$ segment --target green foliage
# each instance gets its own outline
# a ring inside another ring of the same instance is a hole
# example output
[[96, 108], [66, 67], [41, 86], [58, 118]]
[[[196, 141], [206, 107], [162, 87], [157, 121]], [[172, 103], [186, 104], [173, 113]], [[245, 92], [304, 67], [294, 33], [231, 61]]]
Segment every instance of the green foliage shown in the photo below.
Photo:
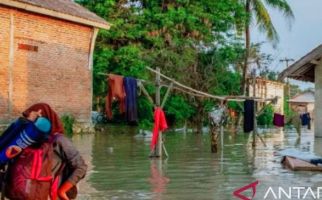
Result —
[[246, 2], [249, 2], [252, 8], [249, 14], [250, 19], [249, 21], [250, 23], [252, 19], [255, 19], [259, 30], [265, 33], [268, 39], [274, 42], [278, 42], [279, 38], [276, 30], [273, 24], [269, 13], [266, 7], [269, 6], [284, 14], [285, 17], [289, 19], [294, 19], [293, 11], [286, 0], [265, 0], [265, 4], [263, 0], [246, 0]]
[[[94, 55], [94, 98], [98, 97], [103, 98], [107, 92], [106, 78], [99, 73], [114, 73], [154, 81], [154, 74], [149, 73], [144, 66], [149, 66], [153, 68], [159, 67], [163, 73], [191, 87], [218, 95], [227, 94], [238, 94], [240, 75], [234, 69], [234, 65], [240, 61], [243, 51], [242, 42], [237, 34], [247, 18], [243, 3], [236, 0], [221, 0], [211, 1], [207, 0], [195, 1], [182, 0], [166, 1], [157, 0], [151, 1], [142, 0], [136, 1], [106, 0], [76, 0], [81, 4], [105, 19], [112, 24], [111, 29], [107, 31], [100, 31], [98, 35]], [[203, 107], [210, 102], [185, 94], [176, 93], [171, 95], [166, 105], [166, 114], [175, 117], [174, 121], [178, 122], [196, 115], [200, 115], [204, 112], [196, 112], [197, 108]], [[147, 127], [152, 119], [152, 106], [144, 97], [140, 97], [138, 108], [140, 124]], [[150, 94], [154, 95], [154, 88], [151, 86], [147, 88]]]
[[165, 108], [167, 114], [169, 115], [173, 115], [176, 123], [181, 123], [195, 114], [195, 109], [190, 105], [188, 101], [186, 101], [184, 97], [177, 95], [172, 95], [167, 101]]
[[140, 96], [138, 99], [138, 116], [140, 120], [140, 127], [146, 129], [151, 127], [153, 122], [153, 107], [149, 101], [143, 96]]
[[62, 121], [65, 132], [65, 134], [69, 135], [70, 137], [73, 133], [73, 125], [75, 121], [75, 118], [70, 114], [65, 114], [61, 117], [61, 121]]
[[290, 100], [289, 91], [289, 90], [292, 85], [288, 84], [286, 84], [284, 88], [284, 111], [286, 122], [287, 124], [291, 122], [291, 120], [296, 113], [294, 112], [290, 106], [290, 105], [288, 101]]
[[289, 93], [290, 97], [291, 98], [300, 93], [303, 92], [299, 87], [298, 85], [294, 85], [289, 83], [286, 84], [285, 92]]
[[258, 125], [272, 125], [273, 119], [274, 109], [272, 105], [267, 105], [269, 106], [265, 106], [264, 110], [261, 115], [260, 114], [257, 118]]
[[246, 80], [247, 74], [249, 70], [249, 59], [252, 47], [250, 45], [251, 40], [250, 27], [254, 19], [256, 21], [256, 25], [260, 31], [266, 34], [267, 39], [273, 42], [273, 47], [277, 47], [276, 46], [279, 40], [279, 37], [271, 19], [271, 17], [266, 7], [268, 6], [284, 14], [285, 18], [290, 19], [294, 19], [293, 11], [286, 0], [245, 0], [241, 1], [245, 6], [245, 10], [247, 14], [247, 18], [245, 21], [245, 44], [246, 48], [245, 55], [245, 59], [243, 65], [243, 72], [242, 88], [241, 86], [242, 92], [245, 92]]

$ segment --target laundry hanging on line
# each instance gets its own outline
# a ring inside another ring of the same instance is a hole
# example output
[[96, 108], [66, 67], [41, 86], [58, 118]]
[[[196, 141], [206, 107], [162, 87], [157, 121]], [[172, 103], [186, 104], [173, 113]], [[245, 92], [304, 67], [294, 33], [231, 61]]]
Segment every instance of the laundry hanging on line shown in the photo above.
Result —
[[112, 119], [112, 102], [114, 99], [118, 99], [120, 108], [120, 113], [124, 113], [125, 111], [125, 96], [126, 96], [123, 83], [123, 76], [116, 75], [112, 74], [110, 74], [107, 80], [108, 80], [109, 91], [108, 92], [106, 100], [106, 113], [108, 118], [111, 119]]
[[304, 113], [300, 115], [301, 121], [303, 126], [305, 126], [309, 124], [311, 119], [309, 115], [309, 113]]
[[120, 112], [121, 114], [125, 113], [127, 121], [133, 123], [137, 123], [138, 119], [137, 108], [137, 81], [135, 78], [131, 77], [124, 77], [119, 75], [109, 74], [108, 81], [109, 90], [108, 93], [106, 100], [106, 112], [109, 119], [112, 119], [112, 104], [113, 100], [118, 100], [119, 102]]
[[168, 128], [164, 112], [161, 107], [156, 107], [154, 113], [154, 123], [153, 134], [150, 147], [152, 151], [154, 149], [156, 144], [158, 140], [159, 132], [162, 131], [163, 131]]
[[253, 131], [254, 127], [254, 100], [245, 100], [244, 103], [244, 132], [247, 133]]
[[124, 77], [123, 82], [125, 90], [126, 95], [125, 102], [125, 109], [127, 121], [132, 123], [136, 123], [138, 122], [137, 103], [137, 81], [135, 78], [129, 77]]
[[273, 122], [274, 125], [280, 127], [284, 127], [284, 115], [278, 113], [274, 113]]

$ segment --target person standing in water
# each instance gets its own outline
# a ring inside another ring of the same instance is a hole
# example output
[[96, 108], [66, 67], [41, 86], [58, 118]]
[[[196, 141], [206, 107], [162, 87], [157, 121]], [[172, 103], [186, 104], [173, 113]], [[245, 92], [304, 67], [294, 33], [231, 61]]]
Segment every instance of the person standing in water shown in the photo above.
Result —
[[[48, 139], [50, 145], [54, 145], [51, 148], [53, 152], [52, 155], [51, 164], [52, 184], [50, 193], [48, 197], [43, 199], [38, 197], [37, 199], [46, 200], [50, 198], [52, 200], [57, 200], [58, 198], [62, 200], [68, 200], [76, 197], [77, 192], [76, 185], [86, 174], [87, 166], [84, 160], [81, 156], [78, 151], [73, 145], [71, 141], [64, 135], [64, 129], [61, 121], [56, 113], [48, 104], [44, 103], [38, 103], [31, 106], [23, 112], [23, 116], [28, 120], [32, 122], [36, 121], [38, 117], [44, 117], [48, 119], [51, 124], [51, 128]], [[10, 195], [10, 187], [14, 188], [16, 183], [15, 178], [11, 178], [8, 183], [9, 193]], [[15, 196], [15, 192], [11, 190], [11, 195], [13, 199], [21, 199]], [[20, 156], [14, 162], [19, 162]], [[74, 197], [69, 197], [72, 192]], [[15, 174], [11, 174], [10, 176], [15, 176]]]

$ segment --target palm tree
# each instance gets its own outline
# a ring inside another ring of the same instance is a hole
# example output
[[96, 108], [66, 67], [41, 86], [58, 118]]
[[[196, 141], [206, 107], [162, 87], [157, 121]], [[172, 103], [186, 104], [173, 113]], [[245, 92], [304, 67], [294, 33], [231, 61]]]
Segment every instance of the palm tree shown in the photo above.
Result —
[[242, 73], [242, 77], [241, 92], [245, 95], [245, 87], [248, 68], [248, 60], [250, 52], [250, 28], [251, 20], [255, 18], [260, 31], [266, 33], [267, 38], [275, 44], [279, 41], [278, 34], [273, 24], [269, 13], [265, 6], [269, 6], [278, 10], [282, 12], [287, 19], [293, 19], [294, 17], [293, 13], [289, 5], [286, 0], [263, 0], [248, 0], [243, 0], [245, 4], [245, 9], [248, 16], [248, 20], [246, 20], [245, 29], [245, 57], [243, 69]]

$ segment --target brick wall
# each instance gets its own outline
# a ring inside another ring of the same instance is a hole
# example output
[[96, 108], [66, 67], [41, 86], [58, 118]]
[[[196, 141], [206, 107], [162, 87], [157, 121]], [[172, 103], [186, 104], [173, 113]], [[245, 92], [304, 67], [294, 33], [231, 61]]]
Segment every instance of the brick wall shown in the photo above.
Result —
[[8, 72], [7, 72], [9, 61], [9, 41], [10, 33], [9, 35], [10, 23], [10, 14], [7, 9], [6, 11], [0, 7], [0, 19], [1, 23], [0, 28], [0, 115], [0, 119], [3, 118], [8, 118]]
[[[0, 85], [1, 89], [0, 94], [0, 120], [16, 117], [26, 108], [35, 103], [40, 102], [45, 102], [49, 104], [61, 115], [65, 113], [70, 113], [75, 116], [78, 121], [87, 122], [90, 118], [92, 91], [91, 71], [89, 68], [89, 59], [90, 45], [92, 34], [92, 28], [47, 17], [2, 7], [0, 7], [0, 19], [1, 23], [0, 30]], [[10, 61], [9, 56], [10, 42], [10, 12], [12, 13], [14, 30], [14, 55], [12, 67], [12, 78], [13, 82], [12, 101], [12, 115], [8, 117], [8, 95], [9, 91], [8, 76], [9, 78], [8, 68]]]

